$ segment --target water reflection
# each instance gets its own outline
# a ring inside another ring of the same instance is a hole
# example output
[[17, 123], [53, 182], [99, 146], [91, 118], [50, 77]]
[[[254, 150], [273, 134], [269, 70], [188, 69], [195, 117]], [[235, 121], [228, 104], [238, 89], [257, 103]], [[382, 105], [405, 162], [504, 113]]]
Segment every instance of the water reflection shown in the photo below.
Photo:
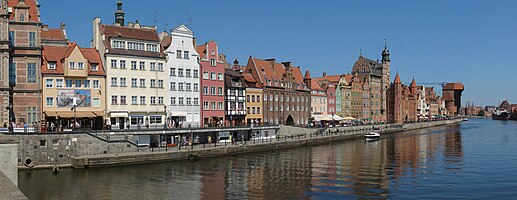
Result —
[[56, 177], [48, 171], [21, 172], [19, 181], [22, 191], [32, 199], [290, 199], [367, 198], [392, 198], [394, 190], [411, 193], [411, 188], [424, 184], [429, 175], [443, 170], [460, 171], [463, 165], [463, 147], [460, 125], [412, 131], [401, 134], [387, 136], [378, 141], [368, 142], [356, 140], [313, 147], [306, 147], [280, 151], [207, 159], [194, 162], [179, 162], [81, 170], [64, 170]]

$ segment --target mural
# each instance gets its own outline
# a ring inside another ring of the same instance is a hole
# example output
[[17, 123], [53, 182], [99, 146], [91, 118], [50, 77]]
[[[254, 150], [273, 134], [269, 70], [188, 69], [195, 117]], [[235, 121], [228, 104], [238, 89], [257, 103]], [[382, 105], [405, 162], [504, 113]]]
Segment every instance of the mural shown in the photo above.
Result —
[[91, 106], [91, 95], [90, 90], [58, 90], [57, 102], [57, 106], [60, 107], [72, 107], [73, 105], [77, 105], [77, 107], [87, 107]]

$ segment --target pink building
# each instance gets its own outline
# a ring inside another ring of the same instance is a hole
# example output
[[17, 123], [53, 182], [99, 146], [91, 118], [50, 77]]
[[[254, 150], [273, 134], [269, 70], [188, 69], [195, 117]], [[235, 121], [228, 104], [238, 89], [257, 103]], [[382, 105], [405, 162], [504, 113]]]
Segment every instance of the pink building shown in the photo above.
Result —
[[218, 44], [214, 41], [210, 41], [202, 45], [196, 47], [200, 57], [200, 62], [199, 60], [202, 75], [201, 78], [201, 86], [202, 90], [201, 97], [201, 124], [206, 127], [211, 126], [218, 126], [223, 124], [225, 115], [224, 108], [224, 76], [225, 64], [224, 59], [221, 59], [218, 50]]

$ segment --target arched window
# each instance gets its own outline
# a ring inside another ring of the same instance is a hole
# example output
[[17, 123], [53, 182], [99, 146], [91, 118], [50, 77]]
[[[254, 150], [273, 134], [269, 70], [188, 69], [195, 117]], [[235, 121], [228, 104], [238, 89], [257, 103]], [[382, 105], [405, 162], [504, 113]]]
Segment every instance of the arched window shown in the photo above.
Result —
[[24, 14], [20, 14], [20, 21], [25, 21], [25, 17]]

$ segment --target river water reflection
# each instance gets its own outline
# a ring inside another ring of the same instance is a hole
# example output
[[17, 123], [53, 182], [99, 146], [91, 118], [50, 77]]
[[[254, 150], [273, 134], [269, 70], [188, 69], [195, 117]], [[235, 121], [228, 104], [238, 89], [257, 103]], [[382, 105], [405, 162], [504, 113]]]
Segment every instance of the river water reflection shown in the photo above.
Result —
[[27, 172], [21, 171], [19, 175], [19, 187], [30, 199], [332, 199], [371, 198], [418, 199], [424, 198], [437, 199], [447, 199], [470, 198], [513, 199], [517, 194], [517, 122], [505, 122], [482, 119], [472, 119], [462, 124], [412, 131], [400, 134], [386, 136], [375, 142], [366, 142], [361, 139], [311, 147], [307, 147], [278, 151], [205, 159], [195, 162], [175, 162], [105, 168], [78, 170], [69, 169], [63, 170], [57, 175], [52, 175], [49, 170]]

